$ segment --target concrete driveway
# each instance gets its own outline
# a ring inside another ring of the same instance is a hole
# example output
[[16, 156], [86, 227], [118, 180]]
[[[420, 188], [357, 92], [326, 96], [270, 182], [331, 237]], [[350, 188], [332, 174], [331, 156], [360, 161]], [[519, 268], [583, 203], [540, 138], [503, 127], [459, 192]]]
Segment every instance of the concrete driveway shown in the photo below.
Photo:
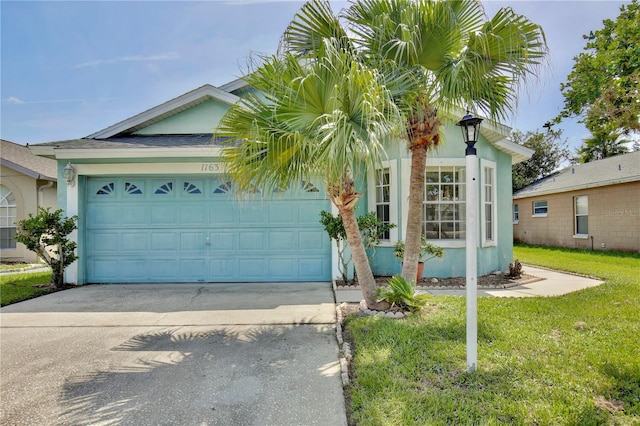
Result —
[[244, 284], [91, 285], [56, 293], [0, 309], [1, 423], [9, 425], [57, 424], [132, 425], [346, 425], [337, 343], [334, 335], [335, 311], [330, 283], [261, 283]]

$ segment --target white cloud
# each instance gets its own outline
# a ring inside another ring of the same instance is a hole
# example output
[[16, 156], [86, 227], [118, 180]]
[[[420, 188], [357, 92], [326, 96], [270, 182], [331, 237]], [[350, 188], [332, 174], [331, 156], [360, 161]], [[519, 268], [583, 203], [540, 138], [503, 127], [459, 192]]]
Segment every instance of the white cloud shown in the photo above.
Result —
[[159, 61], [175, 60], [179, 59], [179, 55], [175, 52], [166, 52], [162, 53], [153, 55], [135, 55], [123, 56], [115, 58], [109, 59], [103, 59], [91, 61], [86, 62], [74, 65], [73, 68], [77, 68], [94, 67], [99, 65], [120, 63], [121, 62]]
[[7, 102], [13, 104], [24, 104], [25, 102], [16, 97], [11, 96], [6, 99]]

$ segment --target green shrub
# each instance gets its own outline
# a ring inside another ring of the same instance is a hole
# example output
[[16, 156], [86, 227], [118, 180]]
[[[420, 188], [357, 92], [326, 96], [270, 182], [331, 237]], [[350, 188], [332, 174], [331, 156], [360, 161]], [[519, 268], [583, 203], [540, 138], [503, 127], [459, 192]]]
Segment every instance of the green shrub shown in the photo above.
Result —
[[384, 300], [394, 306], [414, 312], [418, 311], [425, 306], [430, 296], [426, 294], [416, 294], [414, 283], [406, 280], [402, 275], [394, 275], [388, 282], [388, 286], [385, 288], [378, 288], [378, 296], [379, 300]]

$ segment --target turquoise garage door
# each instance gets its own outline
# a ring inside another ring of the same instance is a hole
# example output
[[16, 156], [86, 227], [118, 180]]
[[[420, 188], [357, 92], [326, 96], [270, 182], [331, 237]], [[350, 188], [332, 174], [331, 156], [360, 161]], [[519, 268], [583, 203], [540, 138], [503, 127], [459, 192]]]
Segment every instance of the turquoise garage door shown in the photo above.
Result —
[[84, 262], [87, 283], [139, 282], [219, 282], [322, 281], [330, 279], [330, 240], [319, 222], [319, 211], [330, 208], [321, 191], [306, 181], [280, 194], [237, 201], [230, 183], [217, 179], [185, 178], [89, 178], [85, 187], [86, 212]]

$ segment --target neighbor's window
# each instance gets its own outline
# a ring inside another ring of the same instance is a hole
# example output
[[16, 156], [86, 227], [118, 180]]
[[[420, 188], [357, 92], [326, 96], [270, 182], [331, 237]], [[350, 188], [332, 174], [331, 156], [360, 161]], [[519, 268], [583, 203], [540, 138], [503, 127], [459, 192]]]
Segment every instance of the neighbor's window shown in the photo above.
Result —
[[482, 180], [482, 191], [481, 195], [482, 215], [482, 246], [496, 245], [496, 210], [495, 206], [496, 200], [496, 168], [493, 162], [481, 160]]
[[463, 166], [438, 166], [426, 168], [426, 180], [423, 210], [423, 232], [427, 239], [436, 240], [463, 240], [465, 236], [465, 172]]
[[16, 210], [17, 210], [15, 198], [11, 191], [6, 187], [0, 184], [0, 248], [5, 249], [16, 249], [16, 243], [15, 238], [16, 228], [15, 224], [16, 220]]
[[514, 204], [513, 207], [513, 222], [517, 224], [519, 221], [519, 206], [518, 204]]
[[574, 210], [575, 216], [574, 227], [575, 227], [574, 231], [575, 235], [580, 236], [588, 236], [588, 196], [575, 196], [574, 199]]
[[[384, 168], [382, 169], [376, 170], [375, 185], [375, 201], [376, 215], [382, 224], [386, 225], [390, 223], [390, 215], [391, 199], [390, 192], [391, 188], [390, 183], [390, 168]], [[390, 231], [387, 230], [378, 237], [382, 240], [390, 240]]]
[[548, 211], [547, 206], [547, 201], [537, 201], [533, 202], [533, 215], [536, 216], [546, 216]]

